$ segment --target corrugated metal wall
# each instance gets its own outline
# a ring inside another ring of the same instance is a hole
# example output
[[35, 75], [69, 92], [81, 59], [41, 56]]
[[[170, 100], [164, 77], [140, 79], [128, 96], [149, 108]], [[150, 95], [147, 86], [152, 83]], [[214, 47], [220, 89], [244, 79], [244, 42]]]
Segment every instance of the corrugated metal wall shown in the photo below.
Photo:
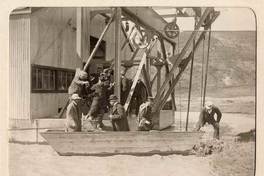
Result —
[[[35, 64], [54, 67], [73, 69], [75, 69], [78, 67], [82, 67], [82, 61], [77, 57], [76, 50], [76, 31], [73, 30], [68, 23], [72, 23], [72, 26], [76, 26], [76, 8], [42, 8], [35, 12], [31, 14], [31, 64]], [[31, 93], [30, 97], [31, 103], [30, 111], [32, 119], [46, 117], [50, 117], [54, 116], [58, 114], [58, 109], [64, 106], [68, 97], [68, 93]]]
[[10, 17], [10, 32], [9, 37], [10, 41], [9, 45], [10, 45], [9, 49], [10, 63], [10, 79], [9, 84], [10, 88], [9, 92], [10, 104], [10, 119], [30, 119], [30, 20], [28, 15], [16, 15]]

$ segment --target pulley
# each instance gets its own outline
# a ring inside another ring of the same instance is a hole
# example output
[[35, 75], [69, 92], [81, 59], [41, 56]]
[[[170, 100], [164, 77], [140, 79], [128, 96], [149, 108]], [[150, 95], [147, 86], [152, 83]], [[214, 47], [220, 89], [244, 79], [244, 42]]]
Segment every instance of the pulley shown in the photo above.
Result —
[[174, 19], [174, 20], [166, 25], [164, 28], [165, 35], [170, 38], [175, 39], [179, 34], [179, 27], [176, 22], [177, 22], [177, 20], [176, 15]]

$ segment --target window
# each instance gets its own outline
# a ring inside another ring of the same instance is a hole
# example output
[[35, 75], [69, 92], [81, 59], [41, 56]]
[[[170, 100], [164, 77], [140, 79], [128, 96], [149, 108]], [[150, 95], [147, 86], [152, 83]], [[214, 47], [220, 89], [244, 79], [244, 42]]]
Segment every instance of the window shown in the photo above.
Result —
[[31, 89], [33, 93], [50, 93], [55, 92], [53, 93], [60, 92], [67, 92], [73, 78], [74, 78], [75, 72], [74, 70], [66, 69], [51, 67], [36, 65], [32, 65], [31, 76]]
[[[105, 59], [106, 47], [106, 42], [102, 40], [96, 52], [95, 51], [94, 59]], [[90, 52], [92, 52], [95, 47], [96, 44], [98, 40], [98, 38], [91, 36], [90, 37]]]

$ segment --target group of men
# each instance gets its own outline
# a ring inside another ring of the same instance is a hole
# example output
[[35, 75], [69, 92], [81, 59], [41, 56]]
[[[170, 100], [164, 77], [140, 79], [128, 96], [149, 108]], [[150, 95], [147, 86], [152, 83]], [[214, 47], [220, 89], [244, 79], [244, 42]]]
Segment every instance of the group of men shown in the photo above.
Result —
[[[121, 102], [119, 102], [117, 96], [114, 95], [114, 83], [112, 80], [113, 70], [109, 69], [105, 69], [100, 75], [98, 79], [92, 74], [88, 80], [88, 74], [82, 70], [77, 70], [75, 76], [69, 88], [70, 101], [66, 112], [66, 132], [75, 131], [81, 131], [82, 127], [81, 119], [84, 112], [81, 107], [84, 105], [89, 108], [88, 114], [84, 116], [84, 119], [89, 120], [94, 130], [103, 130], [104, 126], [102, 121], [105, 113], [109, 112], [109, 118], [112, 123], [112, 127], [114, 131], [129, 131], [129, 127], [127, 117], [127, 113], [123, 106], [128, 95], [132, 81], [125, 77], [124, 72], [122, 72], [121, 83]], [[138, 130], [143, 131], [148, 131], [153, 128], [152, 115], [152, 97], [144, 98], [147, 101], [142, 101], [146, 93], [142, 93], [142, 87], [139, 81], [136, 92], [141, 92], [140, 94], [135, 93], [135, 94], [132, 98], [132, 108], [134, 104], [134, 112], [137, 116]], [[205, 106], [201, 111], [199, 117], [199, 121], [197, 122], [195, 130], [198, 131], [207, 123], [212, 125], [214, 129], [214, 138], [219, 139], [219, 125], [222, 115], [221, 111], [211, 102], [207, 102]], [[217, 117], [215, 120], [215, 113]]]
[[[122, 72], [121, 83], [121, 102], [118, 101], [118, 97], [114, 93], [114, 82], [112, 81], [113, 75], [113, 70], [109, 69], [105, 69], [100, 73], [98, 78], [94, 75], [88, 76], [87, 72], [79, 69], [75, 72], [75, 76], [69, 88], [69, 103], [67, 107], [66, 116], [66, 132], [81, 131], [82, 129], [82, 118], [89, 121], [94, 131], [103, 131], [104, 127], [103, 121], [103, 117], [105, 113], [109, 113], [109, 119], [111, 120], [113, 131], [129, 131], [129, 126], [127, 118], [127, 113], [123, 106], [128, 95], [130, 88], [131, 84], [129, 79], [124, 76], [124, 72]], [[151, 119], [151, 98], [149, 98], [148, 101], [141, 103], [140, 110], [137, 121], [139, 130], [150, 130], [153, 125]], [[137, 96], [138, 92], [134, 94], [136, 95], [132, 97], [132, 103], [134, 99], [137, 102], [142, 102], [142, 96]], [[88, 112], [87, 112], [83, 109], [88, 109]]]

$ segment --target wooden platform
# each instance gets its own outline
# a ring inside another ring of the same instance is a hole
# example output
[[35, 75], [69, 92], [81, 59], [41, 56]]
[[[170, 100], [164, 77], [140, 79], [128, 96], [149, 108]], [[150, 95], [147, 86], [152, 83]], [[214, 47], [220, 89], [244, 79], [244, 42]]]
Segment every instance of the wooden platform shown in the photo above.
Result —
[[202, 137], [204, 133], [200, 132], [182, 132], [162, 131], [140, 132], [142, 131], [126, 132], [78, 132], [66, 133], [62, 131], [48, 131], [40, 133], [59, 155], [98, 155], [105, 156], [103, 155], [125, 154], [140, 155], [163, 154], [172, 154], [181, 153], [183, 154], [194, 146]]

